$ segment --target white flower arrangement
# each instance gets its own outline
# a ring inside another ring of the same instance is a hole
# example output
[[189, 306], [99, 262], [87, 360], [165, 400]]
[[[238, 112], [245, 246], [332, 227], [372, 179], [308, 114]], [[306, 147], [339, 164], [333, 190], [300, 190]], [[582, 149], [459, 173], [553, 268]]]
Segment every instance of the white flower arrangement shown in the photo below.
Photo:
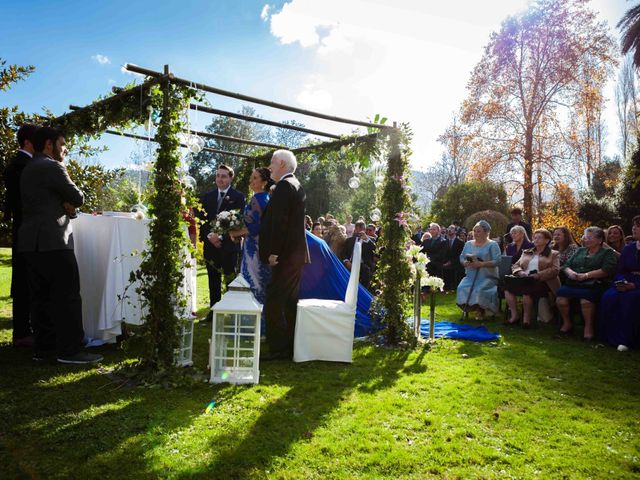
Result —
[[438, 277], [432, 276], [427, 275], [427, 276], [421, 278], [421, 286], [427, 286], [433, 289], [437, 289], [443, 292], [444, 286], [444, 280]]
[[243, 226], [243, 219], [238, 209], [227, 211], [222, 211], [218, 213], [215, 220], [211, 222], [212, 232], [217, 234], [219, 236], [226, 234], [230, 231], [235, 230], [240, 230]]
[[406, 251], [405, 255], [409, 265], [411, 275], [410, 278], [410, 282], [412, 285], [418, 280], [421, 286], [427, 286], [442, 291], [444, 287], [444, 281], [438, 277], [430, 276], [426, 268], [430, 261], [427, 255], [421, 251], [422, 247], [419, 245], [411, 245]]

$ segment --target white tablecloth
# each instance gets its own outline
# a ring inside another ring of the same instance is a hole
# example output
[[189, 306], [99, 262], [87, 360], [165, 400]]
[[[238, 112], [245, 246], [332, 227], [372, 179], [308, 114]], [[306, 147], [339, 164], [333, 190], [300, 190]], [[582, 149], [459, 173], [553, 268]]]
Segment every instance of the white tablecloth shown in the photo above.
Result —
[[[136, 285], [130, 285], [130, 273], [138, 268], [142, 260], [141, 253], [146, 247], [149, 220], [137, 220], [124, 213], [111, 216], [95, 216], [81, 213], [72, 222], [75, 250], [79, 268], [82, 301], [83, 323], [86, 336], [108, 342], [115, 342], [116, 336], [121, 334], [121, 323], [141, 324], [142, 313], [139, 296], [135, 291]], [[191, 261], [191, 267], [184, 270], [185, 279], [183, 290], [188, 296], [189, 311], [196, 311], [196, 274], [195, 261]]]

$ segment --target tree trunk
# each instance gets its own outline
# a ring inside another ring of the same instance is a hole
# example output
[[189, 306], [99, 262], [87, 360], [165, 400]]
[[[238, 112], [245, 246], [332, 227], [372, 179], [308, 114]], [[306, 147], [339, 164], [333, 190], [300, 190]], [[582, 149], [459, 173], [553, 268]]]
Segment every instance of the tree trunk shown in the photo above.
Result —
[[533, 177], [533, 133], [532, 129], [528, 129], [525, 133], [524, 167], [523, 196], [524, 200], [523, 205], [524, 214], [531, 220], [533, 212], [533, 183], [532, 179]]

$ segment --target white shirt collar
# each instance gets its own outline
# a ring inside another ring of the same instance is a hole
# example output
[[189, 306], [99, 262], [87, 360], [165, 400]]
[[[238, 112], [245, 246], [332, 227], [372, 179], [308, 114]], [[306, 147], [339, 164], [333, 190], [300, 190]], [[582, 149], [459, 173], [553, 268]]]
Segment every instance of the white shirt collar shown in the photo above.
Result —
[[229, 187], [225, 190], [218, 190], [218, 196], [220, 196], [220, 193], [223, 193], [224, 196], [226, 196], [231, 187]]
[[20, 149], [17, 151], [22, 152], [27, 155], [31, 158], [33, 158], [33, 154], [32, 154], [29, 152], [25, 150], [21, 149]]
[[279, 181], [285, 180], [284, 179], [289, 177], [293, 177], [295, 175], [292, 173], [287, 173], [285, 174], [281, 177]]

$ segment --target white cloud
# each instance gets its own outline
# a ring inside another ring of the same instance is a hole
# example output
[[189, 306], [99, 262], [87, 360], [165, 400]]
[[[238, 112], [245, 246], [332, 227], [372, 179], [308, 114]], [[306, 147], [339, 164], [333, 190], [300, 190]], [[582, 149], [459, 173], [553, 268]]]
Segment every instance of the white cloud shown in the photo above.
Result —
[[91, 57], [91, 59], [102, 65], [109, 64], [111, 63], [110, 59], [106, 56], [101, 54], [96, 54]]
[[260, 16], [263, 21], [268, 21], [269, 17], [270, 6], [269, 4], [265, 4], [261, 12]]
[[[303, 81], [290, 86], [293, 91], [292, 98], [306, 108], [340, 116], [364, 120], [379, 113], [389, 117], [389, 121], [410, 122], [414, 132], [412, 161], [415, 167], [423, 168], [440, 158], [442, 150], [436, 139], [445, 129], [466, 95], [466, 86], [471, 70], [480, 59], [491, 32], [497, 31], [507, 15], [515, 14], [526, 5], [526, 0], [493, 0], [491, 8], [476, 0], [461, 0], [454, 2], [425, 2], [421, 0], [322, 0], [290, 0], [279, 10], [270, 11], [270, 32], [280, 43], [308, 50], [312, 61]], [[327, 127], [325, 122], [325, 131], [348, 131], [353, 127], [334, 125]], [[321, 126], [313, 120], [304, 119], [310, 125]]]

